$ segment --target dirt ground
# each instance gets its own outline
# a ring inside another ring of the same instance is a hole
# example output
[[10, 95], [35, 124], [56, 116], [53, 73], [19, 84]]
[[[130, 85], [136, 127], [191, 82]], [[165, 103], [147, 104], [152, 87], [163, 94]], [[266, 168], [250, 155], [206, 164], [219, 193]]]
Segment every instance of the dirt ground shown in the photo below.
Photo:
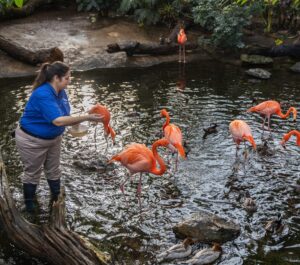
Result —
[[[163, 27], [139, 27], [135, 22], [125, 18], [101, 18], [93, 23], [91, 17], [94, 15], [90, 13], [79, 13], [75, 11], [65, 9], [53, 11], [40, 11], [33, 15], [25, 18], [2, 22], [0, 25], [0, 35], [12, 40], [22, 46], [32, 50], [37, 50], [43, 48], [59, 47], [63, 51], [65, 58], [65, 62], [71, 65], [73, 71], [82, 71], [97, 68], [132, 67], [133, 66], [148, 66], [164, 62], [177, 61], [177, 55], [163, 56], [135, 56], [130, 58], [123, 52], [109, 54], [105, 51], [107, 44], [122, 41], [134, 40], [142, 42], [158, 42], [159, 36], [168, 36], [170, 30]], [[33, 75], [38, 68], [20, 62], [11, 58], [3, 52], [0, 52], [0, 77], [11, 77]], [[196, 40], [196, 33], [191, 32], [188, 36], [189, 40]], [[192, 60], [200, 56], [190, 54], [187, 59]]]

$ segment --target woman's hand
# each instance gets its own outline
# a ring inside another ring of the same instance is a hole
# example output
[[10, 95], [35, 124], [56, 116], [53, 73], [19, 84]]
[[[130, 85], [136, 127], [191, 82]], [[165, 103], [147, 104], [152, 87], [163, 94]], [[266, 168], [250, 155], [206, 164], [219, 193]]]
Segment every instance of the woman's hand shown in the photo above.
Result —
[[87, 114], [87, 119], [88, 121], [97, 122], [103, 122], [104, 115], [98, 114], [89, 114], [88, 116]]

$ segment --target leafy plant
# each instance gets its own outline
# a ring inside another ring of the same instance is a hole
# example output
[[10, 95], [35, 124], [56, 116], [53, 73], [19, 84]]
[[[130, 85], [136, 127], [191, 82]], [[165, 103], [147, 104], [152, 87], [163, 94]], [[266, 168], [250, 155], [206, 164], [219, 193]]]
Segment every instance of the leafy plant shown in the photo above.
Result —
[[211, 37], [211, 41], [215, 46], [224, 47], [235, 47], [242, 48], [244, 45], [242, 41], [242, 31], [243, 27], [249, 24], [251, 16], [251, 10], [247, 7], [241, 6], [235, 3], [229, 3], [229, 1], [215, 0], [203, 0], [197, 1], [198, 5], [193, 8], [194, 21], [199, 24], [204, 28], [212, 33]]

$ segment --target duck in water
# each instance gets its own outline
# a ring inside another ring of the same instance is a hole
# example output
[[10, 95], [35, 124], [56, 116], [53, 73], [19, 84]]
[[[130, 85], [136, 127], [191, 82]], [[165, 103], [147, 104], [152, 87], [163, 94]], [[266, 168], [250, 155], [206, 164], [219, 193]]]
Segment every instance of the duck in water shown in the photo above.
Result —
[[204, 132], [203, 138], [206, 138], [207, 136], [208, 135], [214, 133], [218, 132], [217, 131], [217, 129], [216, 129], [218, 125], [214, 123], [215, 124], [212, 124], [208, 127], [207, 128], [203, 128]]
[[175, 245], [171, 247], [167, 250], [158, 255], [157, 258], [159, 262], [165, 260], [181, 259], [189, 256], [192, 252], [192, 247], [191, 245], [195, 242], [190, 238], [186, 238], [183, 242]]
[[283, 228], [284, 228], [284, 224], [282, 222], [282, 216], [279, 212], [277, 216], [275, 219], [268, 221], [265, 227], [266, 232], [271, 233], [278, 233], [282, 232]]
[[212, 247], [213, 248], [206, 248], [201, 250], [195, 254], [195, 256], [185, 262], [185, 264], [196, 265], [200, 265], [209, 264], [213, 263], [216, 259], [218, 259], [221, 254], [222, 250], [221, 246], [217, 243], [214, 243]]

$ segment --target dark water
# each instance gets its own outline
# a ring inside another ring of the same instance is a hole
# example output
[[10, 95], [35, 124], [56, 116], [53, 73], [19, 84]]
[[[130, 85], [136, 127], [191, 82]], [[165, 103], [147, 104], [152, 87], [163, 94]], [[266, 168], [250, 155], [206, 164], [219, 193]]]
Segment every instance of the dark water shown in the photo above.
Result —
[[[247, 264], [300, 264], [300, 195], [292, 187], [300, 177], [299, 168], [300, 147], [295, 146], [295, 140], [289, 142], [285, 151], [279, 144], [284, 133], [299, 126], [290, 119], [284, 120], [274, 117], [272, 124], [273, 132], [262, 135], [260, 116], [246, 113], [246, 109], [253, 105], [253, 98], [259, 102], [269, 99], [275, 99], [300, 110], [300, 99], [299, 76], [280, 70], [272, 70], [273, 76], [269, 81], [255, 82], [245, 75], [243, 69], [205, 62], [187, 65], [184, 69], [179, 69], [177, 64], [166, 65], [147, 69], [109, 70], [78, 74], [74, 76], [68, 92], [73, 112], [77, 113], [98, 102], [108, 106], [112, 114], [112, 123], [117, 133], [115, 146], [110, 145], [107, 158], [120, 151], [127, 144], [133, 142], [145, 143], [149, 147], [159, 136], [163, 122], [159, 111], [165, 107], [171, 115], [171, 121], [181, 128], [189, 150], [187, 161], [180, 160], [178, 170], [174, 175], [171, 168], [164, 176], [144, 175], [142, 184], [142, 209], [139, 208], [136, 192], [138, 177], [125, 185], [126, 197], [122, 195], [119, 186], [127, 171], [117, 163], [115, 169], [105, 173], [82, 170], [73, 165], [74, 155], [85, 155], [92, 161], [103, 155], [106, 144], [100, 124], [97, 130], [96, 147], [94, 136], [95, 125], [91, 125], [88, 135], [81, 138], [73, 138], [66, 133], [64, 137], [62, 156], [63, 180], [66, 191], [67, 223], [71, 228], [87, 237], [100, 247], [111, 254], [115, 264], [156, 264], [155, 256], [178, 241], [171, 230], [174, 225], [201, 209], [232, 219], [241, 225], [241, 234], [236, 240], [224, 244], [222, 257], [215, 263], [224, 265]], [[1, 110], [0, 115], [1, 144], [14, 198], [19, 208], [23, 205], [20, 180], [21, 166], [15, 145], [9, 133], [16, 125], [30, 93], [32, 78], [0, 80]], [[258, 146], [267, 141], [268, 149], [255, 153], [248, 147], [246, 159], [242, 147], [239, 156], [235, 157], [235, 147], [228, 130], [228, 124], [234, 119], [243, 119], [249, 123]], [[0, 264], [44, 264], [11, 246], [5, 236], [1, 234]], [[286, 228], [282, 235], [265, 236], [264, 226], [268, 220], [275, 218], [278, 213], [282, 213]], [[47, 213], [41, 216], [41, 222], [47, 222], [49, 190], [43, 177], [38, 192], [41, 209]], [[241, 205], [246, 190], [257, 203], [258, 211], [252, 214], [247, 213]], [[203, 129], [212, 123], [218, 123], [218, 132], [203, 139]]]

